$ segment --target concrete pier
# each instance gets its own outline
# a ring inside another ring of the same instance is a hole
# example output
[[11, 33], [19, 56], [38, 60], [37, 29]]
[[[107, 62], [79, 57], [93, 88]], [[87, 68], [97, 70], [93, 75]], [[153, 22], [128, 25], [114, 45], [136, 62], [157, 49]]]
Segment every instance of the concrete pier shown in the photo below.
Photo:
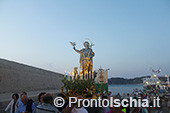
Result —
[[3, 113], [4, 107], [6, 107], [7, 103], [12, 99], [11, 97], [13, 93], [21, 93], [19, 92], [24, 91], [28, 92], [28, 96], [36, 100], [39, 93], [43, 91], [54, 94], [55, 95], [60, 92], [60, 89], [63, 85], [61, 80], [64, 78], [64, 75], [62, 74], [46, 70], [31, 66], [11, 61], [6, 60], [4, 59], [0, 59], [0, 113]]

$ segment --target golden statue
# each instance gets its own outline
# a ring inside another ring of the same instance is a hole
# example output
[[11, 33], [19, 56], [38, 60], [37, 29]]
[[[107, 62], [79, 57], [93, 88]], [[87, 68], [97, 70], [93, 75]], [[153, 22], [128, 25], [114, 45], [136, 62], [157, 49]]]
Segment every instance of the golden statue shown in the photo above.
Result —
[[80, 54], [80, 68], [83, 70], [81, 71], [84, 75], [84, 73], [92, 73], [93, 67], [93, 58], [95, 54], [91, 48], [94, 44], [90, 43], [92, 44], [90, 46], [88, 41], [86, 41], [83, 43], [85, 48], [81, 49], [82, 50], [78, 50], [74, 47], [76, 46], [75, 42], [69, 42], [72, 44], [73, 48], [76, 52]]

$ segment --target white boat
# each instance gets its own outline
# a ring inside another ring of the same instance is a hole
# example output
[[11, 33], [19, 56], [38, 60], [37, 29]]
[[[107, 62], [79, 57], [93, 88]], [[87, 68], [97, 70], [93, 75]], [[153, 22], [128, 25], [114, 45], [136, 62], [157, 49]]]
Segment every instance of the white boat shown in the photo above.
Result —
[[155, 75], [152, 75], [148, 78], [144, 78], [143, 81], [143, 87], [147, 89], [153, 88], [158, 89], [156, 88], [161, 88], [162, 90], [161, 80], [156, 76], [158, 75], [153, 74]]
[[156, 89], [165, 89], [166, 87], [167, 85], [168, 87], [169, 82], [169, 78], [166, 74], [165, 77], [167, 78], [167, 81], [165, 82], [161, 81], [158, 77], [159, 76], [160, 77], [164, 77], [164, 76], [160, 76], [159, 72], [160, 73], [161, 72], [161, 68], [160, 68], [156, 71], [155, 72], [152, 68], [150, 77], [143, 78], [143, 87], [146, 89], [153, 89], [151, 88]]

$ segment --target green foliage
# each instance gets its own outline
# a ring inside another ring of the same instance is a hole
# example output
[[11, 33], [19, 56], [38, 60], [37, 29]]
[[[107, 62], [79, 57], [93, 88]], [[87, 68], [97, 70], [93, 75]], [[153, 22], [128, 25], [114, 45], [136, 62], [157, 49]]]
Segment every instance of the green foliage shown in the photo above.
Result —
[[87, 90], [88, 89], [86, 88], [91, 89], [92, 86], [95, 86], [95, 83], [93, 79], [85, 80], [73, 80], [69, 81], [65, 79], [67, 78], [64, 78], [62, 81], [67, 92], [69, 88], [70, 91], [71, 89], [73, 93], [81, 93]]

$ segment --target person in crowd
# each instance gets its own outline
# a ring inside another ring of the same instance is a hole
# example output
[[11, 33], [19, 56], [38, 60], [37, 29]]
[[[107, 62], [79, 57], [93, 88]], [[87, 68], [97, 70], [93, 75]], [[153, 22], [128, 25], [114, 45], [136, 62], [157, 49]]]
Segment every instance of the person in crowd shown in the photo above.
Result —
[[22, 95], [21, 100], [22, 103], [20, 104], [19, 105], [17, 110], [16, 113], [33, 113], [33, 111], [34, 111], [36, 107], [35, 108], [35, 104], [32, 99], [28, 99], [27, 95]]
[[[88, 112], [83, 106], [81, 102], [80, 101], [80, 106], [78, 106], [78, 101], [77, 102], [71, 111], [71, 113], [88, 113]], [[77, 96], [77, 100], [79, 99], [83, 99], [83, 97], [81, 96]]]
[[[116, 107], [112, 106], [114, 107], [110, 107], [110, 111], [106, 112], [107, 113], [124, 113], [121, 109], [120, 107]], [[113, 97], [113, 102], [114, 100], [115, 98], [116, 100], [116, 97]], [[117, 98], [117, 99], [118, 99], [119, 98]]]
[[147, 98], [149, 102], [149, 106], [153, 106], [152, 98], [151, 97], [149, 93], [147, 97]]
[[68, 105], [64, 108], [66, 109], [63, 109], [61, 113], [71, 113], [71, 112], [75, 105], [73, 102], [71, 105], [71, 107], [68, 106]]
[[[129, 103], [127, 103], [125, 104], [128, 104], [128, 107], [124, 108], [126, 109], [126, 113], [130, 113], [130, 107]], [[126, 100], [127, 98], [128, 102], [130, 102], [130, 94], [128, 92], [126, 95]]]
[[[136, 109], [136, 113], [150, 113], [150, 111], [149, 107], [147, 108], [139, 107]], [[141, 94], [140, 94], [137, 96], [139, 97], [137, 98], [142, 100], [143, 99], [143, 95]]]
[[[65, 100], [65, 104], [61, 107], [57, 107], [57, 108], [60, 112], [67, 106], [67, 102]], [[59, 97], [63, 97], [61, 98], [65, 99], [65, 95], [62, 93], [60, 93], [56, 96]]]
[[119, 93], [119, 91], [116, 96], [117, 99], [121, 99], [121, 97]]
[[126, 99], [130, 100], [130, 94], [128, 92], [126, 95]]
[[[134, 102], [131, 109], [131, 113], [136, 113], [137, 111], [137, 107], [134, 106]], [[134, 100], [135, 98], [137, 102], [137, 98], [138, 98], [135, 92], [133, 98]]]
[[20, 97], [17, 101], [16, 103], [16, 107], [17, 107], [21, 104], [22, 104], [21, 98], [23, 95], [27, 95], [28, 94], [24, 91], [22, 91], [20, 95]]
[[43, 95], [47, 94], [45, 93], [47, 92], [41, 92], [38, 96], [39, 105], [43, 103]]
[[109, 98], [112, 94], [112, 93], [110, 90], [107, 94]]
[[[102, 107], [101, 109], [101, 113], [105, 113], [109, 111], [110, 111], [109, 105], [108, 107]], [[102, 100], [107, 99], [109, 98], [105, 95], [102, 95]], [[107, 101], [104, 101], [104, 105], [106, 106], [107, 105]]]
[[43, 103], [37, 106], [34, 112], [35, 113], [60, 113], [60, 112], [57, 108], [53, 106], [53, 96], [51, 94], [47, 93], [48, 94], [44, 94], [43, 97]]
[[10, 108], [10, 113], [15, 113], [17, 109], [16, 105], [17, 99], [18, 101], [19, 95], [16, 93], [15, 93], [12, 95], [12, 99], [5, 109], [5, 113], [6, 113], [6, 110], [7, 112]]
[[[95, 105], [94, 103], [92, 107], [90, 106], [84, 108], [89, 112], [87, 113], [99, 113], [99, 107], [95, 107]], [[89, 95], [86, 95], [86, 99], [91, 100], [92, 99], [92, 95], [91, 94], [87, 94]], [[84, 103], [87, 105], [89, 103]]]
[[71, 107], [67, 106], [62, 112], [63, 113], [88, 113], [88, 112], [83, 106], [81, 102], [80, 100], [80, 104], [79, 102], [80, 106], [78, 106], [78, 102], [79, 100], [78, 99], [83, 99], [83, 97], [81, 96], [77, 96], [77, 102], [76, 104], [72, 104]]

